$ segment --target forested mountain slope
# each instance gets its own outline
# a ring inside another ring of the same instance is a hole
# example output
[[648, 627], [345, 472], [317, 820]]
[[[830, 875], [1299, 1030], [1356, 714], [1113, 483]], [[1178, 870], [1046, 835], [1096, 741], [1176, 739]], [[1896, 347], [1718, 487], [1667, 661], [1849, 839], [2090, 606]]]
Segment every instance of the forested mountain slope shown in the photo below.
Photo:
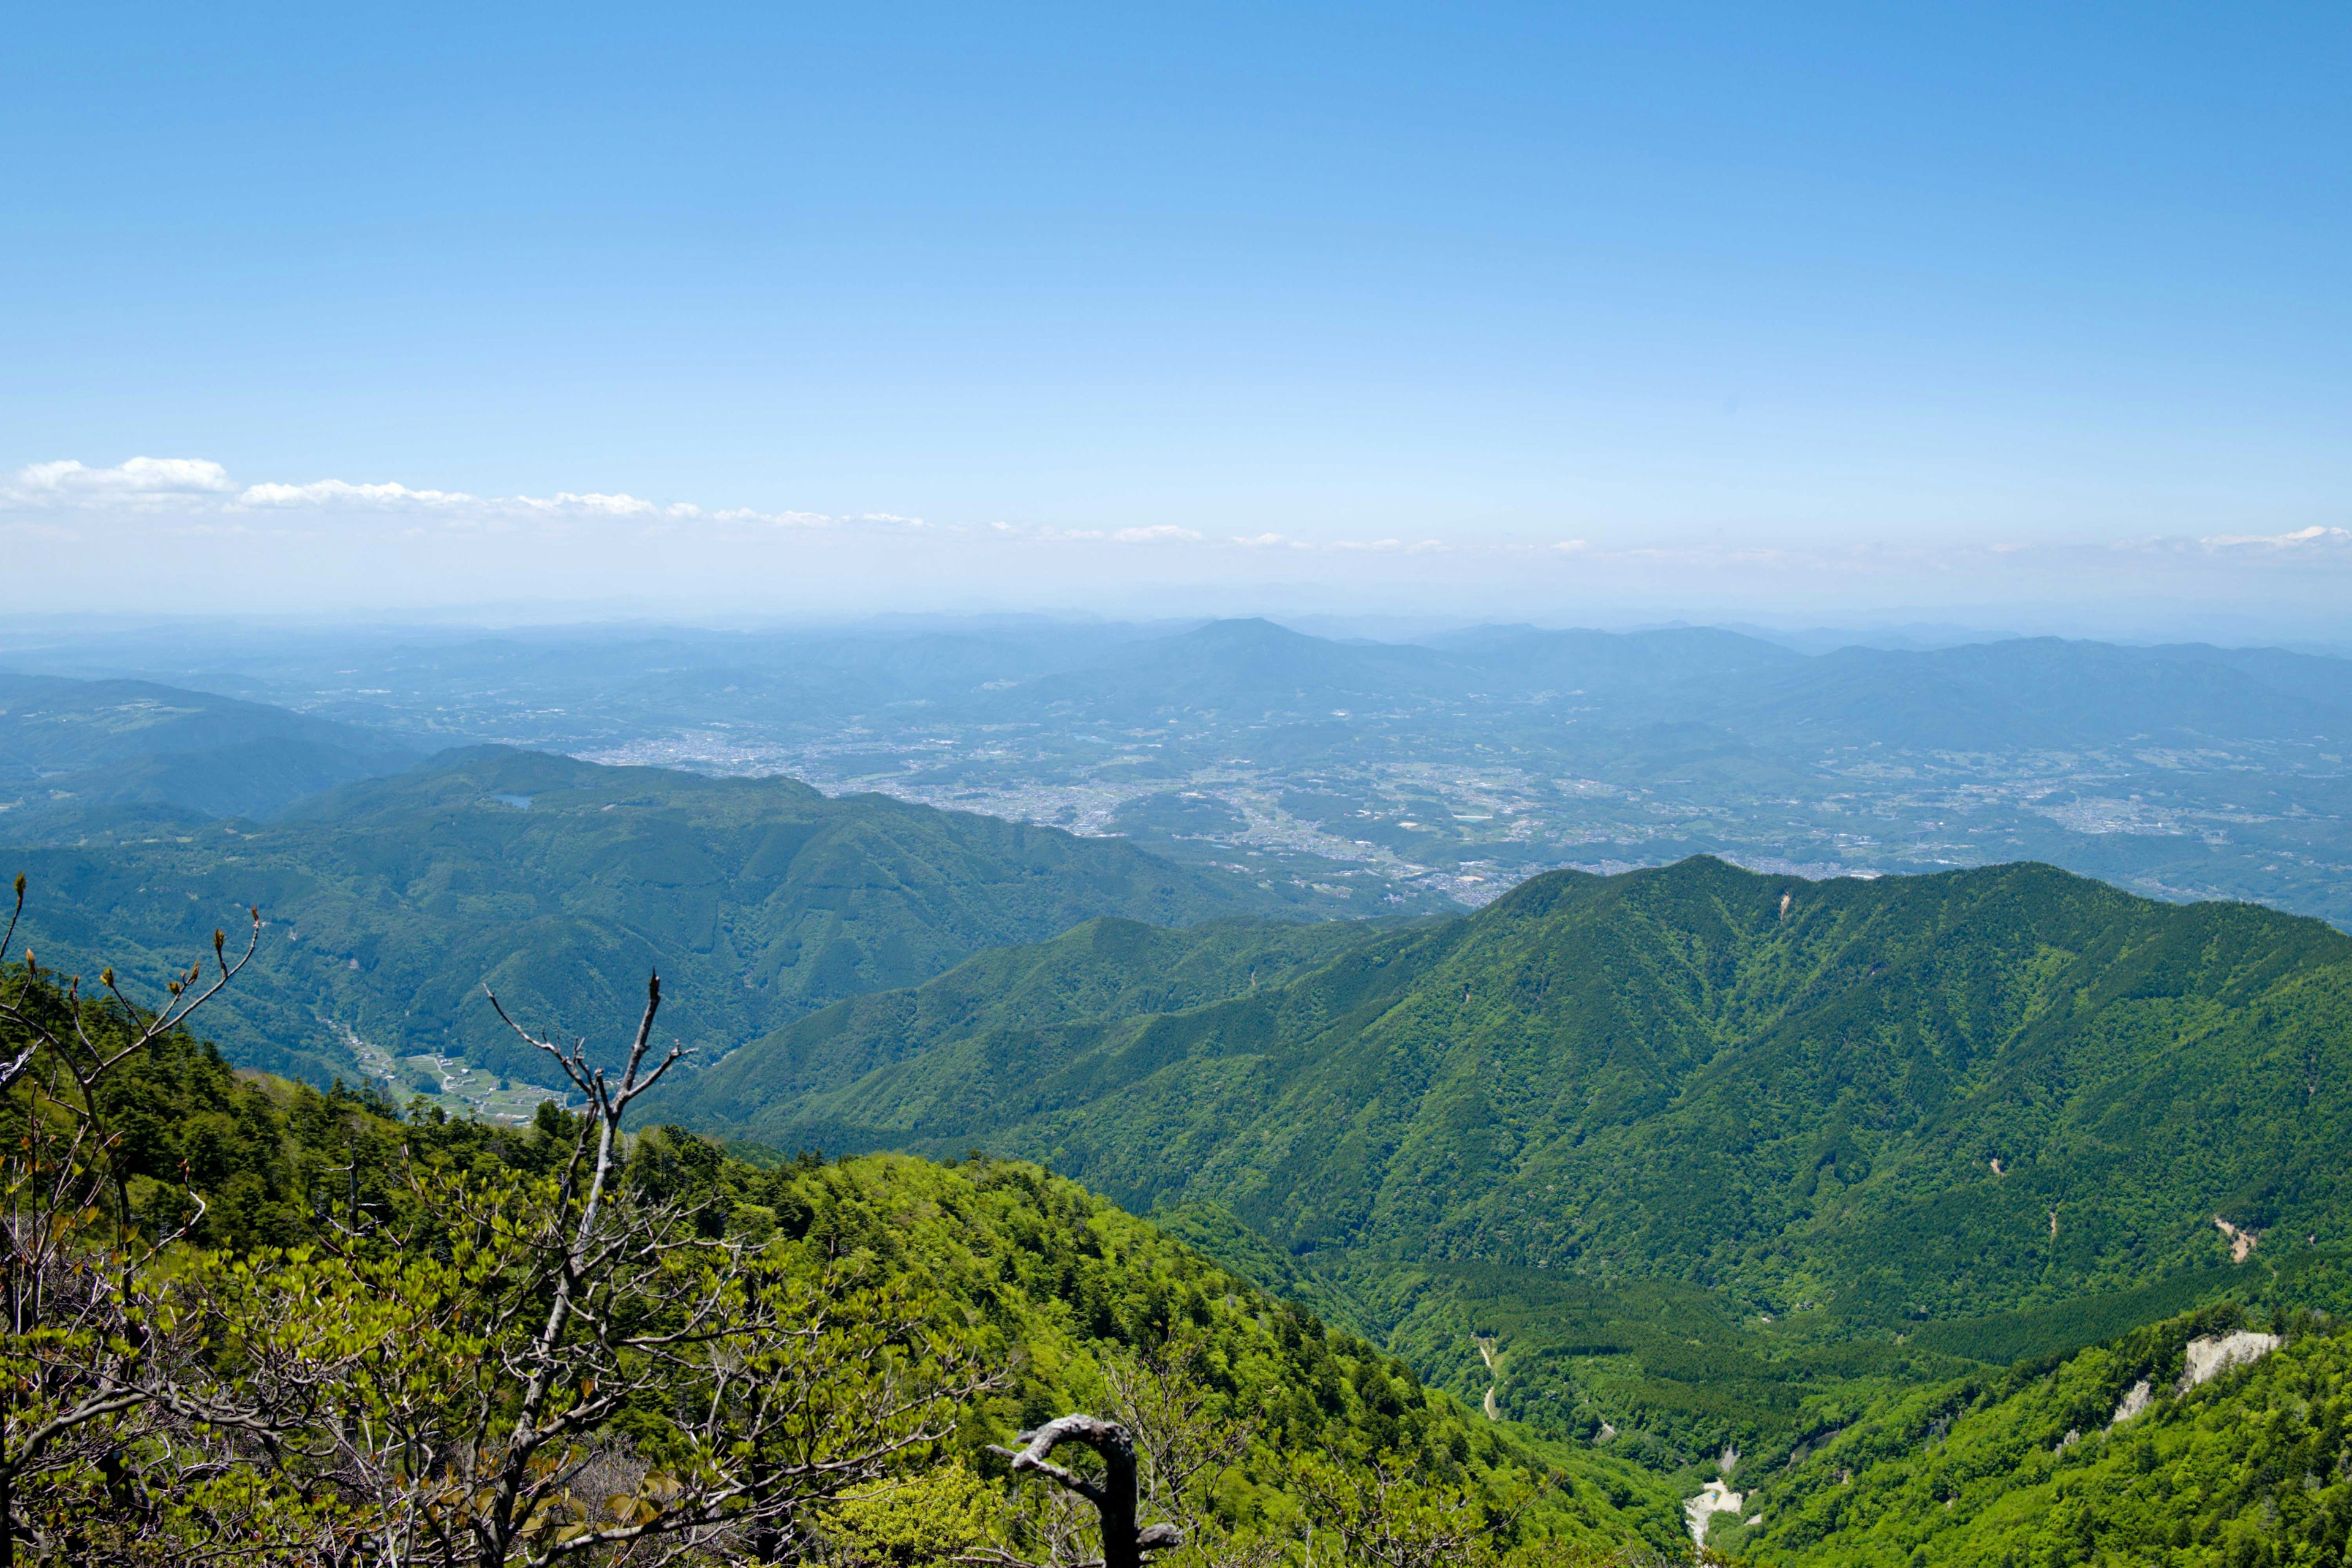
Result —
[[868, 796], [831, 799], [788, 779], [712, 779], [661, 770], [608, 768], [535, 752], [484, 750], [331, 792], [270, 823], [226, 822], [14, 852], [35, 885], [26, 925], [36, 952], [60, 971], [177, 966], [258, 903], [269, 923], [235, 1007], [215, 1020], [222, 1043], [240, 1063], [325, 1077], [354, 1070], [342, 1041], [348, 1028], [392, 1054], [458, 1054], [523, 1079], [542, 1070], [481, 1003], [484, 981], [529, 1020], [603, 1015], [657, 964], [671, 980], [677, 1033], [709, 1057], [842, 996], [924, 980], [985, 947], [1039, 941], [1098, 914], [1171, 924], [1285, 907], [1277, 895], [1227, 873], [1173, 866], [1124, 844]]
[[[2163, 906], [2037, 865], [1865, 882], [1763, 878], [1703, 858], [1654, 872], [1538, 878], [1474, 917], [1376, 936], [1314, 971], [1200, 1007], [1121, 1018], [998, 1015], [945, 999], [970, 977], [860, 1005], [913, 1023], [877, 1032], [855, 1007], [824, 1012], [741, 1052], [694, 1086], [679, 1114], [776, 1144], [987, 1150], [1039, 1158], [1137, 1208], [1208, 1204], [1352, 1296], [1381, 1331], [1424, 1344], [1424, 1371], [1484, 1381], [1465, 1325], [1513, 1321], [1499, 1360], [1506, 1408], [1583, 1432], [1670, 1394], [1622, 1385], [1613, 1405], [1547, 1355], [1643, 1354], [1624, 1304], [1638, 1283], [1648, 1321], [1676, 1311], [1712, 1323], [1679, 1337], [1757, 1358], [1755, 1412], [1728, 1415], [1717, 1394], [1662, 1420], [1685, 1436], [1782, 1419], [1824, 1381], [1932, 1375], [1934, 1336], [1887, 1359], [1888, 1331], [2131, 1290], [2190, 1271], [2209, 1294], [2229, 1272], [2236, 1232], [2342, 1243], [2352, 1128], [2352, 937], [2247, 905]], [[1861, 1359], [1822, 1344], [1859, 1331], [1882, 1347]], [[1668, 1368], [1649, 1383], [1709, 1384], [1706, 1373]]]
[[[1021, 1163], [970, 1160], [945, 1166], [888, 1154], [754, 1168], [678, 1128], [654, 1128], [623, 1149], [616, 1202], [688, 1205], [707, 1240], [725, 1237], [792, 1272], [856, 1283], [827, 1288], [828, 1321], [808, 1334], [856, 1334], [861, 1312], [880, 1315], [900, 1298], [922, 1303], [940, 1346], [990, 1373], [987, 1384], [961, 1400], [945, 1440], [906, 1449], [881, 1522], [974, 1550], [1005, 1545], [1037, 1483], [1012, 1476], [992, 1445], [1073, 1409], [1114, 1413], [1136, 1425], [1150, 1459], [1195, 1453], [1214, 1464], [1152, 1490], [1153, 1517], [1194, 1520], [1181, 1565], [1217, 1563], [1216, 1540], [1280, 1550], [1311, 1527], [1326, 1531], [1317, 1562], [1332, 1561], [1337, 1521], [1317, 1490], [1387, 1466], [1383, 1520], [1401, 1530], [1469, 1527], [1491, 1548], [1530, 1547], [1529, 1565], [1574, 1561], [1557, 1547], [1670, 1546], [1681, 1533], [1673, 1484], [1616, 1456], [1552, 1445], [1491, 1424], [1356, 1337], [1336, 1331], [1071, 1182]], [[270, 1249], [310, 1246], [324, 1280], [371, 1247], [438, 1234], [417, 1195], [462, 1173], [477, 1184], [548, 1177], [564, 1167], [579, 1124], [548, 1105], [531, 1125], [504, 1128], [420, 1111], [404, 1119], [383, 1098], [233, 1073], [211, 1048], [174, 1035], [131, 1058], [101, 1091], [136, 1226], [184, 1232], [188, 1247], [254, 1261], [248, 1282], [288, 1262]], [[652, 1449], [660, 1433], [660, 1403], [648, 1394], [624, 1408], [602, 1440]], [[480, 1348], [418, 1343], [386, 1348], [424, 1369], [446, 1353], [454, 1375]], [[861, 1520], [848, 1517], [834, 1547], [849, 1562], [928, 1561], [849, 1546]], [[0, 1122], [20, 1128], [29, 1104], [22, 1088], [0, 1100]]]
[[[1081, 1053], [1137, 1016], [1179, 1011], [1278, 985], [1324, 965], [1340, 952], [1380, 939], [1381, 928], [1359, 923], [1230, 920], [1175, 930], [1108, 917], [1087, 922], [1044, 944], [986, 951], [922, 986], [873, 994], [811, 1015], [681, 1083], [661, 1103], [677, 1114], [717, 1124], [737, 1125], [741, 1109], [850, 1086], [873, 1070], [953, 1045], [984, 1056], [1002, 1051], [1011, 1037], [1043, 1031], [1055, 1037], [1056, 1055]], [[863, 1146], [873, 1140], [866, 1128], [832, 1130], [802, 1123], [793, 1135], [829, 1147]]]
[[[782, 1138], [812, 1118], [908, 1144], [970, 1139], [1031, 1151], [1137, 1205], [1213, 1198], [1277, 1242], [1734, 1284], [1762, 1306], [1823, 1298], [1893, 1318], [2009, 1307], [2227, 1254], [2213, 1213], [2252, 1230], [2335, 1228], [2352, 1053], [2352, 938], [2248, 905], [2162, 906], [2038, 866], [1828, 884], [1757, 876], [1704, 858], [1608, 879], [1568, 872], [1536, 879], [1476, 916], [1377, 938], [1310, 974], [1209, 1006], [1058, 1035], [1012, 1021], [984, 1038], [970, 1030], [823, 1096], [758, 1103], [764, 1041], [728, 1063], [737, 1127]], [[730, 1109], [713, 1096], [693, 1109], [717, 1118]]]
[[[1969, 1375], [1893, 1398], [1775, 1467], [1737, 1470], [1743, 1513], [1716, 1521], [1708, 1540], [1763, 1564], [1832, 1568], [1905, 1563], [1932, 1568], [2094, 1562], [2203, 1564], [2340, 1564], [2352, 1527], [2352, 1338], [2340, 1317], [2287, 1312], [2256, 1325], [2228, 1306], [2150, 1326], [2067, 1359]], [[2261, 1359], [2210, 1373], [2213, 1348], [2236, 1335], [2236, 1352]], [[2201, 1340], [2210, 1376], [2192, 1383], [2189, 1348]], [[2273, 1328], [2280, 1347], [2249, 1336]]]

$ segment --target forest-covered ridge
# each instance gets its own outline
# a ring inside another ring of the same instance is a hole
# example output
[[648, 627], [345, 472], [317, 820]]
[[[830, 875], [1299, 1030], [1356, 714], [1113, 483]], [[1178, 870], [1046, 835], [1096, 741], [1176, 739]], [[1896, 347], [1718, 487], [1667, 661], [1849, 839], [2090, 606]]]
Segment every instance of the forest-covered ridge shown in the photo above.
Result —
[[538, 1069], [478, 1002], [486, 979], [534, 1017], [628, 1005], [605, 978], [659, 966], [674, 976], [674, 1028], [710, 1058], [826, 1002], [928, 978], [984, 948], [1043, 940], [1098, 914], [1175, 926], [1228, 916], [1321, 914], [1333, 900], [1203, 868], [1179, 867], [1123, 843], [867, 795], [831, 798], [785, 778], [719, 779], [655, 768], [611, 768], [543, 753], [493, 748], [444, 755], [426, 766], [331, 790], [266, 823], [235, 820], [160, 826], [144, 819], [73, 845], [14, 851], [37, 891], [26, 912], [26, 939], [68, 969], [164, 970], [218, 925], [258, 903], [270, 921], [235, 1003], [209, 1024], [236, 1061], [325, 1082], [362, 1077], [352, 1034], [382, 1061], [431, 1054], [526, 1079]]
[[431, 750], [410, 737], [237, 698], [133, 679], [80, 680], [0, 672], [0, 805], [14, 840], [74, 832], [112, 809], [151, 821], [187, 822], [216, 817], [258, 817], [338, 784], [406, 769]]
[[[680, 1127], [660, 1125], [625, 1145], [621, 1178], [630, 1204], [676, 1206], [710, 1244], [754, 1248], [804, 1281], [849, 1258], [865, 1284], [920, 1283], [939, 1341], [1005, 1375], [960, 1395], [953, 1429], [908, 1458], [905, 1507], [825, 1515], [838, 1549], [942, 1552], [1045, 1544], [1052, 1529], [1001, 1464], [1010, 1436], [1064, 1407], [1126, 1408], [1142, 1389], [1182, 1387], [1221, 1460], [1184, 1505], [1190, 1530], [1280, 1556], [1375, 1493], [1428, 1542], [1466, 1526], [1437, 1561], [1677, 1550], [1687, 1527], [1760, 1564], [2042, 1562], [2097, 1553], [2192, 1563], [2329, 1563], [2343, 1545], [2347, 1419], [2339, 1313], [2352, 1305], [2352, 1252], [2261, 1232], [2244, 1258], [1990, 1317], [1887, 1324], [1833, 1300], [1750, 1317], [1731, 1290], [1672, 1279], [1277, 1246], [1223, 1205], [1201, 1201], [1141, 1220], [1033, 1163], [984, 1156], [744, 1159]], [[226, 1317], [264, 1310], [306, 1345], [311, 1304], [377, 1299], [392, 1275], [452, 1311], [446, 1279], [341, 1238], [396, 1233], [425, 1250], [481, 1194], [554, 1178], [583, 1124], [551, 1104], [527, 1127], [501, 1127], [229, 1068], [217, 1051], [180, 1033], [139, 1052], [95, 1097], [114, 1136], [125, 1218], [215, 1263], [173, 1265]], [[1161, 987], [1235, 990], [1247, 1002], [1251, 927], [1224, 926], [1189, 963], [1170, 932], [1098, 921], [1043, 950], [1009, 953], [929, 1000], [1054, 1016], [1055, 976], [1068, 973], [1074, 1006], [1139, 994], [1114, 981], [1148, 960]], [[2206, 1387], [2177, 1387], [2192, 1341], [2269, 1329], [2287, 1349]], [[1401, 965], [1396, 949], [1318, 952], [1331, 933], [1315, 928], [1259, 985], [1293, 986], [1352, 963], [1360, 978]], [[2263, 998], [2296, 963], [2251, 963], [2206, 930], [2197, 962]], [[640, 1453], [661, 1429], [658, 1399], [603, 1429]], [[2034, 1352], [2035, 1337], [2105, 1323], [2123, 1331], [2100, 1345]], [[0, 982], [55, 1015], [62, 999], [16, 971]], [[2160, 1322], [2168, 1288], [2216, 1304]], [[20, 1127], [44, 1117], [21, 1081], [7, 1103]], [[1572, 880], [1519, 918], [1543, 920], [1580, 889]], [[1704, 865], [1688, 874], [1715, 897], [1738, 887]], [[2126, 946], [2158, 961], [2173, 950], [2141, 931]], [[1744, 964], [1727, 961], [1708, 973], [1737, 994]], [[1470, 1387], [1454, 1371], [1467, 1352], [1482, 1369]], [[1703, 1480], [1708, 1498], [1737, 1506], [1689, 1512]], [[1331, 1321], [1370, 1326], [1386, 1351]]]
[[[1079, 1186], [1027, 1163], [973, 1158], [945, 1164], [890, 1154], [752, 1165], [682, 1129], [663, 1126], [621, 1145], [608, 1234], [661, 1237], [640, 1268], [667, 1276], [703, 1250], [770, 1281], [800, 1306], [773, 1328], [786, 1346], [845, 1335], [832, 1379], [865, 1378], [855, 1357], [918, 1345], [942, 1405], [931, 1436], [886, 1450], [859, 1488], [816, 1490], [784, 1560], [878, 1564], [991, 1551], [1053, 1554], [1061, 1523], [1004, 1464], [1014, 1435], [1071, 1410], [1108, 1411], [1155, 1442], [1151, 1462], [1189, 1467], [1149, 1493], [1152, 1517], [1182, 1519], [1190, 1548], [1165, 1562], [1291, 1561], [1314, 1526], [1327, 1530], [1326, 1562], [1375, 1507], [1386, 1530], [1472, 1531], [1478, 1561], [1567, 1562], [1578, 1552], [1672, 1547], [1682, 1536], [1675, 1484], [1618, 1457], [1565, 1447], [1485, 1419], [1358, 1338], [1328, 1326]], [[491, 1316], [505, 1268], [483, 1271], [506, 1222], [468, 1229], [499, 1204], [564, 1203], [590, 1124], [547, 1103], [530, 1125], [509, 1128], [229, 1068], [214, 1047], [175, 1032], [134, 1051], [90, 1098], [112, 1149], [105, 1196], [139, 1236], [166, 1240], [145, 1273], [161, 1318], [209, 1333], [178, 1373], [181, 1406], [154, 1400], [126, 1414], [86, 1464], [41, 1467], [15, 1494], [36, 1539], [113, 1563], [175, 1541], [218, 1544], [231, 1517], [252, 1561], [306, 1563], [304, 1538], [352, 1522], [297, 1493], [307, 1484], [352, 1504], [350, 1472], [302, 1477], [319, 1443], [284, 1431], [257, 1449], [202, 1418], [295, 1365], [320, 1369], [372, 1332], [394, 1336], [341, 1374], [350, 1386], [272, 1420], [324, 1420], [340, 1399], [393, 1398], [370, 1419], [415, 1421], [441, 1384], [461, 1406], [499, 1346]], [[660, 1356], [595, 1363], [643, 1386], [576, 1439], [619, 1457], [589, 1467], [658, 1491], [674, 1376], [694, 1377], [692, 1354], [671, 1374]], [[16, 1081], [1, 1107], [16, 1143], [32, 1150], [62, 1116], [38, 1076]], [[661, 1293], [641, 1279], [639, 1291], [595, 1295], [587, 1346], [666, 1310]], [[59, 994], [18, 971], [0, 975], [12, 1013], [53, 1020], [69, 1010]], [[213, 1444], [211, 1465], [170, 1486], [173, 1431]], [[702, 1303], [691, 1267], [668, 1307], [698, 1321], [740, 1284]], [[591, 1495], [580, 1518], [600, 1529], [628, 1508]], [[480, 1321], [487, 1341], [447, 1336], [450, 1322]], [[113, 1496], [126, 1464], [153, 1481]], [[516, 1561], [541, 1561], [527, 1528]], [[206, 1404], [185, 1390], [225, 1377]], [[839, 1435], [792, 1429], [820, 1447]]]
[[[1721, 1444], [1792, 1441], [1806, 1398], [1916, 1380], [1998, 1342], [2045, 1349], [2066, 1333], [2031, 1314], [2111, 1300], [2116, 1329], [2223, 1291], [2240, 1246], [2342, 1245], [2346, 1081], [2352, 1068], [2352, 940], [2322, 924], [2243, 905], [2166, 906], [2031, 864], [1916, 879], [1808, 883], [1699, 859], [1652, 872], [1542, 877], [1475, 916], [1379, 933], [1295, 977], [1175, 1013], [1088, 1016], [1085, 942], [997, 956], [924, 987], [819, 1012], [677, 1088], [663, 1115], [780, 1146], [981, 1149], [1044, 1160], [1137, 1209], [1217, 1209], [1446, 1385], [1474, 1397], [1490, 1379], [1470, 1333], [1498, 1322], [1501, 1408], [1564, 1436], [1652, 1430], [1677, 1463]], [[1664, 1312], [1713, 1326], [1670, 1337], [1716, 1346], [1696, 1363], [1635, 1323]]]

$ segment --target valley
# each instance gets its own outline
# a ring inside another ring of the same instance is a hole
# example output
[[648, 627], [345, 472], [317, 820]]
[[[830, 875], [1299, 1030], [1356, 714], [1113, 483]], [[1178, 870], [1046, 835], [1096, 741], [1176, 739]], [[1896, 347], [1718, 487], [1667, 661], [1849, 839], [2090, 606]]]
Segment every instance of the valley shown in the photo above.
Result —
[[[2093, 1367], [2158, 1365], [2213, 1324], [2276, 1321], [2320, 1381], [2352, 1284], [2341, 1150], [2352, 1146], [2352, 962], [2329, 846], [2342, 818], [2332, 669], [2210, 650], [1957, 649], [1952, 668], [1813, 665], [1752, 638], [1509, 634], [1453, 647], [1371, 647], [1227, 622], [1164, 637], [1107, 630], [1076, 666], [1060, 634], [932, 651], [911, 686], [902, 641], [751, 699], [730, 663], [686, 685], [770, 714], [649, 735], [616, 702], [584, 727], [531, 686], [428, 705], [431, 685], [375, 685], [300, 714], [171, 687], [24, 686], [5, 715], [30, 758], [5, 824], [32, 890], [22, 931], [53, 973], [166, 970], [262, 906], [261, 947], [207, 1031], [293, 1131], [315, 1091], [351, 1082], [372, 1117], [543, 1142], [577, 1107], [481, 999], [484, 984], [537, 1027], [617, 1017], [646, 971], [664, 976], [663, 1037], [695, 1052], [630, 1122], [640, 1146], [773, 1172], [878, 1159], [1045, 1173], [1406, 1367], [1435, 1413], [1567, 1478], [1580, 1530], [1721, 1548], [1784, 1564], [1969, 1560], [1988, 1541], [1916, 1510], [1922, 1454], [1976, 1432], [2007, 1433]], [[2000, 1436], [1976, 1482], [2011, 1553], [2067, 1480]], [[2080, 660], [2138, 661], [2153, 692], [2095, 722], [2009, 682]], [[2235, 1398], [2270, 1374], [2231, 1371], [2212, 1395], [2149, 1388], [2148, 1433]], [[329, 1199], [291, 1173], [264, 1230]], [[2253, 879], [2278, 909], [2203, 897]], [[2190, 1543], [2252, 1538], [2198, 1513]], [[531, 678], [554, 695], [577, 673], [553, 657]], [[2325, 1537], [2334, 1493], [2294, 1516]]]
[[501, 639], [141, 646], [134, 640], [0, 649], [0, 661], [75, 674], [116, 668], [279, 705], [418, 752], [483, 742], [562, 752], [604, 763], [802, 779], [832, 795], [866, 793], [1130, 840], [1181, 860], [1236, 868], [1341, 910], [1369, 900], [1392, 910], [1473, 908], [1526, 876], [1567, 866], [1602, 872], [1712, 852], [1765, 870], [1885, 875], [2039, 858], [2161, 899], [2244, 898], [2352, 925], [2352, 767], [2340, 737], [2352, 709], [2341, 658], [2265, 650], [2011, 639], [1922, 652], [1855, 647], [1806, 655], [1754, 637], [1693, 627], [1616, 635], [1490, 626], [1398, 645], [1307, 637], [1262, 621], [1213, 622], [1193, 628], [1003, 618], [993, 622], [761, 634], [676, 633], [589, 639], [562, 631]]

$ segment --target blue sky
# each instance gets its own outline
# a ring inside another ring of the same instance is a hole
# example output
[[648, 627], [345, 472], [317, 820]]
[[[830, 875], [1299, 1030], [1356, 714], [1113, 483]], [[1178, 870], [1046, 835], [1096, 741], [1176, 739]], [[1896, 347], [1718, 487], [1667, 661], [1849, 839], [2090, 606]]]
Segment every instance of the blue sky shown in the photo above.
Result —
[[[218, 605], [524, 597], [754, 605], [1213, 600], [1583, 611], [1797, 605], [1828, 614], [1929, 605], [2162, 617], [2189, 604], [2325, 621], [2352, 579], [2352, 12], [2341, 7], [122, 7], [38, 6], [15, 18], [0, 121], [0, 526], [53, 544], [25, 581], [53, 603], [192, 595]], [[187, 537], [236, 563], [187, 567]]]

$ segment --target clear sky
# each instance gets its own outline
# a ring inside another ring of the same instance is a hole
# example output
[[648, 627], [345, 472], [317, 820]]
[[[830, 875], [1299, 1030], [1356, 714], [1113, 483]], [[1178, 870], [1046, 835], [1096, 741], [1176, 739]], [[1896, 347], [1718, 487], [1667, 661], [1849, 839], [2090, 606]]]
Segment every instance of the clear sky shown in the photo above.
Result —
[[723, 609], [975, 605], [1445, 608], [1595, 619], [1604, 612], [1995, 613], [2317, 625], [2352, 605], [2352, 16], [2346, 5], [1116, 7], [111, 6], [20, 7], [0, 72], [0, 536], [16, 608], [233, 607], [561, 599]]

